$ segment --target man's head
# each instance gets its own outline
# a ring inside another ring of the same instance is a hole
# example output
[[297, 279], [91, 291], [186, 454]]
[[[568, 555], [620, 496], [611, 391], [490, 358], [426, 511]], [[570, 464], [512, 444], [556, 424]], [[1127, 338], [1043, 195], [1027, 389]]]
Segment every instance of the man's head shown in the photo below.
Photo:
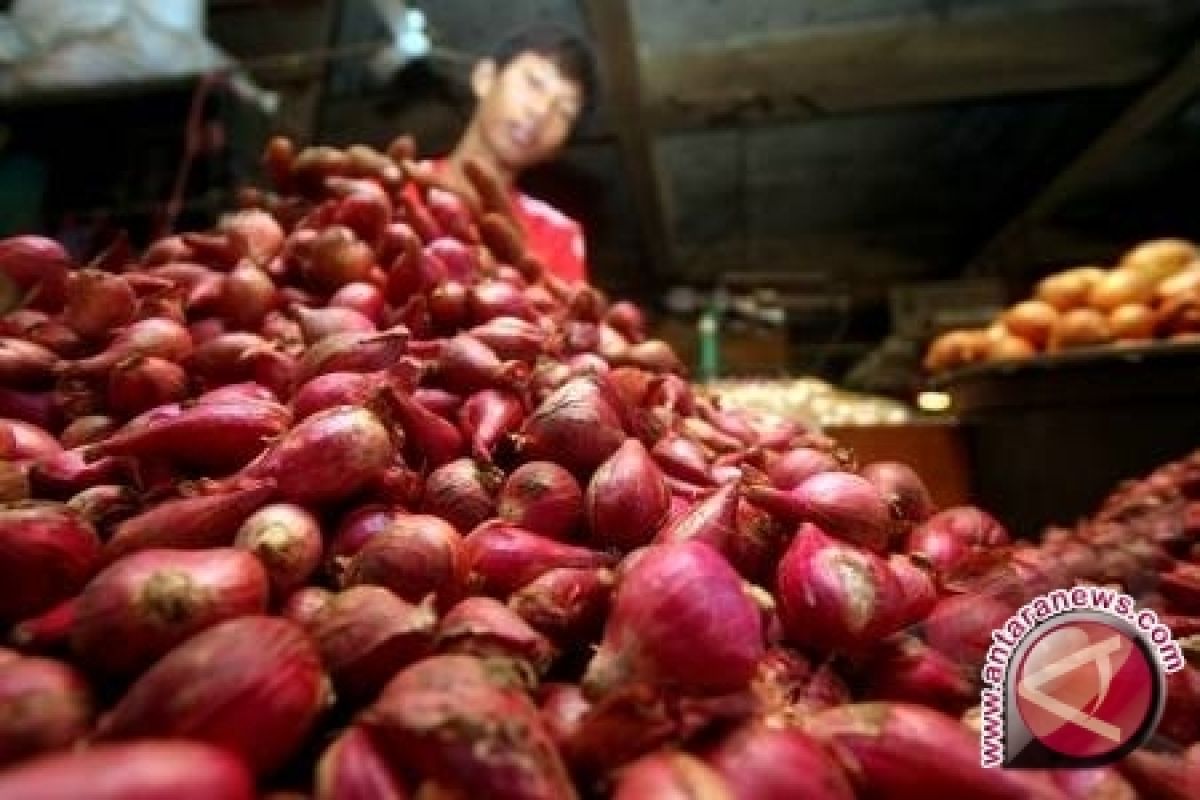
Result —
[[590, 48], [579, 36], [560, 26], [541, 24], [526, 28], [504, 40], [490, 57], [479, 62], [472, 73], [472, 86], [478, 102], [472, 124], [489, 154], [507, 171], [516, 173], [553, 157], [563, 145], [591, 101], [596, 83], [594, 61]]

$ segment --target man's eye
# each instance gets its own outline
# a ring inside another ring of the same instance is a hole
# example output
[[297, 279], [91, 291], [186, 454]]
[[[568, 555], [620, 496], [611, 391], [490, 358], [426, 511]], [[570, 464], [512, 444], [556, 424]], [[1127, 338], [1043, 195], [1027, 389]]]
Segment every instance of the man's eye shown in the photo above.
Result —
[[531, 72], [527, 74], [527, 82], [532, 89], [539, 90], [544, 89], [544, 81], [537, 75]]

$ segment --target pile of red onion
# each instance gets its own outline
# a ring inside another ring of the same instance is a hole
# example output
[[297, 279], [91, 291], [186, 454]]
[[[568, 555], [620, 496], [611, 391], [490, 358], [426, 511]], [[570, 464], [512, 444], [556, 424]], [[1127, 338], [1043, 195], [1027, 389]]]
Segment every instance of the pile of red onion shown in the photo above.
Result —
[[[989, 632], [1034, 592], [1082, 582], [1120, 585], [1141, 595], [1182, 636], [1200, 632], [1200, 455], [1119, 488], [1093, 520], [1022, 543], [976, 507], [938, 509], [919, 475], [901, 463], [854, 466], [821, 432], [723, 406], [688, 383], [670, 346], [649, 337], [639, 308], [545, 273], [507, 218], [411, 184], [401, 167], [412, 146], [300, 149], [276, 138], [263, 156], [271, 190], [253, 191], [211, 230], [165, 237], [140, 254], [116, 246], [89, 264], [76, 264], [56, 241], [29, 235], [0, 241], [0, 269], [25, 300], [0, 319], [0, 494], [0, 798], [229, 798], [735, 798], [976, 796], [1066, 798], [1168, 796], [1199, 774], [1195, 757], [1144, 752], [1087, 778], [982, 772], [970, 721]], [[1200, 739], [1200, 673], [1173, 675], [1160, 734], [1183, 749]]]

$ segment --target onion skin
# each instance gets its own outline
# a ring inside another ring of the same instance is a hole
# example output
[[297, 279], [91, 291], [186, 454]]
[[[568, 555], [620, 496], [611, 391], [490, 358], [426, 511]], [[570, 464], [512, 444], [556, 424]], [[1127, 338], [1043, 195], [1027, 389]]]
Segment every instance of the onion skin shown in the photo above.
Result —
[[572, 644], [594, 640], [601, 633], [615, 579], [611, 571], [604, 568], [562, 568], [549, 570], [511, 595], [508, 601], [508, 606], [535, 629], [560, 644]]
[[39, 458], [60, 452], [64, 448], [54, 437], [36, 425], [13, 419], [0, 419], [0, 432], [9, 442], [7, 457], [15, 461]]
[[34, 305], [47, 311], [56, 311], [62, 306], [65, 296], [68, 271], [73, 266], [70, 257], [60, 243], [51, 238], [34, 235], [21, 235], [0, 239], [0, 270], [23, 290], [37, 289], [32, 298]]
[[591, 568], [611, 566], [615, 560], [612, 556], [589, 549], [551, 540], [515, 526], [498, 521], [490, 521], [476, 528], [463, 541], [463, 553], [468, 573], [468, 589], [474, 593], [505, 597], [552, 569], [573, 567], [578, 568]]
[[45, 612], [25, 620], [13, 627], [10, 637], [12, 643], [26, 653], [32, 653], [59, 656], [69, 655], [70, 636], [76, 614], [77, 598], [74, 597], [63, 601]]
[[903, 463], [891, 461], [882, 461], [866, 465], [860, 470], [860, 474], [877, 487], [894, 510], [898, 518], [908, 523], [920, 523], [932, 516], [937, 510], [929, 491], [920, 477], [912, 468]]
[[412, 770], [466, 797], [503, 797], [515, 800], [574, 800], [577, 796], [565, 768], [533, 704], [521, 690], [497, 685], [479, 660], [469, 656], [447, 654], [429, 658], [402, 671], [388, 685], [374, 704], [359, 716], [359, 724], [366, 728], [390, 762], [405, 770]]
[[798, 486], [810, 477], [819, 473], [839, 471], [842, 467], [837, 458], [832, 454], [816, 448], [802, 447], [790, 450], [780, 455], [771, 461], [768, 471], [768, 477], [775, 488], [786, 491]]
[[35, 495], [41, 497], [66, 498], [86, 489], [108, 483], [125, 483], [130, 475], [130, 465], [127, 460], [108, 457], [86, 462], [82, 450], [65, 450], [39, 458], [31, 464], [28, 474], [30, 485]]
[[778, 728], [752, 723], [735, 730], [705, 757], [708, 764], [723, 778], [733, 797], [760, 800], [791, 800], [799, 797], [828, 798], [832, 800], [853, 800], [856, 795], [848, 779], [834, 758], [817, 742], [798, 729]]
[[81, 336], [88, 338], [99, 338], [132, 321], [136, 312], [137, 298], [133, 288], [122, 276], [93, 269], [83, 269], [70, 273], [67, 283], [66, 303], [62, 315], [63, 321]]
[[328, 503], [343, 499], [365, 488], [392, 463], [394, 452], [391, 432], [370, 409], [339, 406], [318, 413], [302, 421], [286, 432], [240, 473], [243, 478], [273, 479], [283, 500], [306, 506]]
[[343, 308], [357, 311], [377, 326], [382, 323], [386, 306], [386, 299], [380, 289], [372, 284], [364, 282], [354, 282], [343, 286], [330, 297], [328, 307], [333, 308]]
[[268, 597], [267, 575], [257, 560], [248, 553], [230, 548], [197, 551], [147, 550], [124, 557], [98, 574], [83, 590], [77, 598], [71, 636], [73, 651], [87, 665], [108, 675], [129, 676], [139, 672], [190, 636], [231, 618], [265, 613]]
[[293, 504], [281, 503], [264, 506], [245, 519], [236, 535], [234, 545], [255, 555], [266, 571], [270, 584], [272, 596], [278, 599], [285, 598], [308, 581], [321, 564], [323, 540], [319, 521], [310, 513], [301, 507]]
[[987, 513], [968, 505], [942, 510], [917, 527], [909, 534], [905, 549], [911, 554], [918, 555], [940, 572], [948, 573], [965, 562], [973, 549], [984, 547], [998, 547], [1008, 543], [1008, 535], [1003, 526]]
[[102, 739], [126, 739], [155, 737], [188, 738], [215, 744], [239, 755], [258, 776], [277, 769], [304, 741], [324, 703], [326, 691], [317, 650], [297, 625], [282, 619], [251, 616], [227, 621], [194, 636], [170, 652], [142, 675], [116, 705], [99, 730]]
[[860, 703], [827, 710], [810, 717], [805, 727], [810, 734], [839, 754], [844, 767], [862, 792], [881, 797], [919, 797], [932, 796], [986, 798], [990, 800], [1061, 800], [1061, 793], [1042, 775], [1017, 771], [985, 769], [979, 765], [979, 739], [955, 719], [928, 708], [900, 703]]
[[527, 459], [555, 461], [579, 477], [588, 476], [620, 447], [627, 437], [620, 414], [606, 399], [605, 393], [592, 378], [573, 378], [548, 396], [526, 420], [522, 430], [524, 455]]
[[[701, 542], [692, 541], [679, 544], [650, 546], [618, 583], [601, 645], [587, 668], [582, 686], [589, 697], [598, 698], [638, 680], [668, 686], [686, 694], [717, 694], [746, 688], [765, 649], [761, 614], [744, 589], [740, 578], [716, 551]], [[695, 659], [696, 652], [706, 653], [702, 662]]]
[[545, 334], [537, 325], [526, 320], [514, 317], [500, 316], [470, 330], [470, 335], [493, 350], [500, 359], [534, 362], [545, 350]]
[[169, 500], [159, 503], [117, 525], [110, 539], [105, 543], [103, 554], [106, 563], [111, 563], [123, 556], [140, 550], [164, 548], [198, 550], [214, 547], [226, 547], [232, 544], [239, 529], [247, 517], [266, 503], [276, 491], [273, 481], [248, 481], [227, 491]]
[[468, 334], [458, 334], [445, 342], [437, 363], [436, 372], [440, 384], [451, 391], [465, 395], [488, 388], [507, 388], [516, 386], [527, 377], [524, 362], [514, 361], [503, 362], [489, 347]]
[[675, 433], [667, 433], [656, 442], [651, 450], [652, 456], [665, 473], [678, 479], [703, 486], [712, 484], [708, 460], [702, 447], [689, 438]]
[[899, 583], [903, 599], [900, 617], [902, 627], [915, 624], [925, 619], [936, 604], [939, 598], [937, 585], [931, 572], [906, 555], [894, 554], [888, 558], [888, 565]]
[[130, 743], [101, 745], [82, 750], [57, 754], [34, 760], [0, 774], [0, 797], [15, 800], [19, 798], [46, 800], [162, 800], [167, 797], [173, 800], [252, 800], [256, 797], [253, 777], [238, 758], [222, 749], [198, 742], [151, 740]]
[[982, 664], [992, 643], [991, 633], [1002, 626], [1015, 611], [1017, 606], [993, 596], [976, 592], [943, 597], [924, 621], [925, 636], [929, 646], [945, 655], [954, 663], [961, 664], [968, 668]]
[[680, 752], [652, 753], [621, 771], [612, 800], [735, 800], [735, 796], [729, 786], [717, 772], [696, 757]]
[[352, 333], [363, 334], [372, 334], [378, 331], [376, 324], [358, 312], [350, 309], [332, 308], [309, 309], [298, 305], [292, 312], [298, 321], [305, 341], [310, 346], [331, 335]]
[[359, 700], [372, 698], [398, 671], [428, 654], [433, 647], [436, 618], [429, 605], [411, 605], [384, 588], [377, 586], [355, 586], [332, 596], [306, 627], [321, 654], [322, 661], [333, 680], [339, 694]]
[[366, 732], [360, 727], [350, 726], [322, 754], [316, 768], [314, 792], [314, 800], [406, 800], [409, 796]]
[[342, 586], [346, 564], [365, 546], [370, 539], [388, 529], [393, 520], [408, 514], [403, 508], [381, 504], [369, 504], [355, 509], [342, 518], [336, 532], [326, 548], [326, 572], [332, 579], [335, 586]]
[[302, 384], [295, 392], [290, 403], [295, 421], [305, 419], [320, 411], [343, 405], [362, 405], [386, 384], [386, 374], [380, 373], [330, 372], [316, 377]]
[[0, 341], [0, 383], [11, 389], [43, 389], [54, 380], [55, 370], [59, 363], [59, 358], [53, 351], [41, 345], [22, 339], [3, 337]]
[[776, 579], [779, 614], [789, 640], [797, 644], [856, 653], [873, 646], [878, 640], [894, 632], [902, 625], [905, 599], [900, 585], [886, 561], [870, 552], [833, 539], [810, 522], [800, 528], [778, 566]]
[[104, 352], [88, 358], [62, 363], [60, 371], [65, 375], [79, 377], [99, 377], [125, 359], [135, 355], [156, 356], [172, 362], [181, 362], [191, 354], [193, 346], [190, 334], [186, 327], [174, 320], [152, 317], [137, 321], [122, 330]]
[[409, 351], [410, 332], [402, 325], [375, 333], [342, 333], [326, 336], [307, 350], [297, 363], [295, 378], [297, 384], [302, 384], [320, 375], [335, 372], [373, 372], [386, 369]]
[[0, 583], [6, 588], [0, 595], [0, 622], [11, 624], [46, 611], [76, 593], [100, 566], [100, 542], [93, 527], [80, 515], [64, 504], [39, 502], [12, 503], [0, 509]]
[[458, 428], [447, 419], [428, 409], [410, 395], [396, 390], [389, 398], [396, 417], [405, 432], [405, 453], [409, 463], [425, 469], [436, 469], [457, 459], [464, 452], [464, 440]]
[[477, 596], [463, 599], [447, 613], [438, 627], [437, 644], [439, 652], [470, 655], [485, 659], [500, 658], [525, 662], [537, 675], [544, 675], [557, 655], [556, 649], [547, 638], [533, 628], [512, 610], [493, 598]]
[[134, 416], [159, 405], [181, 401], [187, 396], [187, 374], [179, 365], [161, 358], [136, 356], [115, 366], [108, 378], [107, 395], [107, 406], [112, 413], [126, 418]]
[[61, 662], [40, 658], [20, 658], [0, 666], [0, 769], [37, 755], [55, 750], [66, 749], [89, 733], [93, 712], [91, 694], [83, 678], [71, 667]]
[[541, 700], [541, 716], [548, 733], [561, 751], [565, 750], [565, 744], [577, 731], [582, 720], [593, 706], [584, 696], [582, 690], [575, 684], [542, 684], [539, 693]]
[[613, 548], [626, 552], [652, 542], [670, 507], [670, 494], [663, 476], [640, 440], [630, 437], [594, 473], [588, 485], [585, 502], [590, 541], [602, 548]]
[[334, 597], [333, 593], [323, 588], [314, 586], [307, 586], [293, 593], [283, 605], [280, 615], [294, 622], [307, 629], [325, 606]]
[[581, 488], [570, 472], [552, 462], [535, 461], [524, 464], [509, 474], [499, 493], [497, 513], [500, 519], [551, 539], [565, 539], [574, 531], [583, 517], [584, 497]]
[[384, 586], [409, 603], [419, 603], [426, 595], [434, 594], [443, 609], [459, 599], [465, 581], [467, 566], [463, 538], [447, 521], [431, 515], [399, 513], [393, 516], [379, 532], [371, 537], [351, 559], [345, 569], [344, 579], [347, 586], [370, 584]]

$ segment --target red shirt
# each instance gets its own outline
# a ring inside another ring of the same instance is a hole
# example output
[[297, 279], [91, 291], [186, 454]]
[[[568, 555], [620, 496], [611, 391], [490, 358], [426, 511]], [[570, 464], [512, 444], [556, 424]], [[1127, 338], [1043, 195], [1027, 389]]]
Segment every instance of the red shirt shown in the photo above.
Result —
[[[582, 228], [577, 222], [549, 204], [513, 189], [511, 193], [512, 208], [525, 236], [525, 242], [530, 252], [540, 260], [551, 273], [567, 281], [587, 281], [586, 246]], [[445, 166], [445, 159], [437, 159], [426, 163], [439, 171]]]

